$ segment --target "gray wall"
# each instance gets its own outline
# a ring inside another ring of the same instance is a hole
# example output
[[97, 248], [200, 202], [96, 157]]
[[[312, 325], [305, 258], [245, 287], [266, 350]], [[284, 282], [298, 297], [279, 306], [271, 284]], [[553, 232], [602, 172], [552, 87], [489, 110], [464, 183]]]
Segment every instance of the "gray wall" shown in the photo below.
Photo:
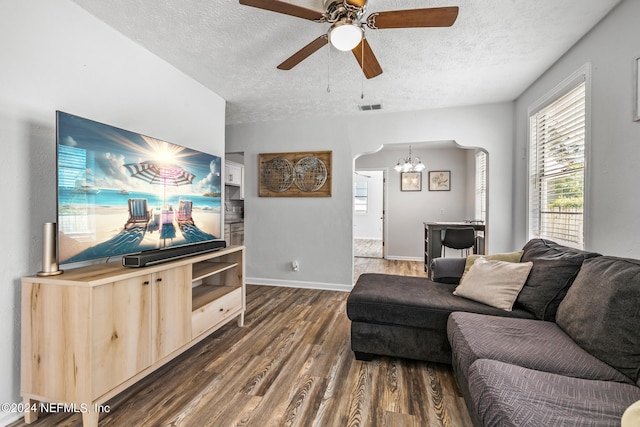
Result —
[[[245, 243], [247, 247], [247, 279], [249, 283], [273, 284], [347, 290], [353, 286], [353, 246], [352, 185], [355, 159], [361, 155], [377, 152], [384, 144], [403, 143], [414, 144], [429, 141], [453, 141], [464, 147], [482, 147], [487, 149], [491, 161], [489, 194], [490, 206], [489, 225], [489, 250], [494, 252], [512, 250], [512, 192], [513, 102], [468, 107], [401, 113], [380, 113], [372, 112], [346, 117], [320, 117], [315, 119], [227, 126], [227, 151], [245, 153]], [[258, 153], [312, 151], [333, 150], [333, 195], [329, 198], [296, 198], [258, 197]], [[290, 269], [291, 260], [299, 260], [300, 266], [298, 273]], [[464, 218], [466, 213], [450, 212]], [[414, 251], [407, 256], [416, 256]]]
[[585, 243], [587, 248], [602, 253], [626, 257], [640, 257], [640, 240], [634, 231], [634, 225], [640, 216], [640, 200], [638, 186], [640, 177], [640, 122], [632, 122], [633, 88], [632, 60], [640, 54], [640, 27], [637, 22], [640, 15], [640, 0], [625, 0], [528, 89], [516, 101], [516, 144], [514, 152], [515, 185], [514, 202], [514, 246], [519, 247], [527, 240], [527, 138], [528, 128], [527, 109], [588, 62], [591, 69], [590, 96], [591, 138], [587, 161], [587, 194], [585, 220]]
[[[422, 192], [400, 192], [400, 174], [392, 168], [399, 158], [407, 157], [408, 150], [394, 150], [393, 146], [376, 153], [358, 157], [355, 163], [356, 169], [363, 168], [389, 167], [388, 182], [387, 241], [387, 258], [405, 260], [422, 260], [424, 251], [424, 233], [423, 221], [459, 221], [470, 218], [467, 214], [467, 189], [469, 177], [473, 178], [473, 170], [468, 171], [466, 154], [469, 150], [452, 147], [448, 148], [429, 148], [428, 142], [412, 146], [412, 155], [420, 157], [426, 167], [422, 174]], [[428, 170], [451, 170], [451, 191], [428, 191]]]
[[[0, 139], [3, 150], [1, 174], [3, 210], [3, 255], [0, 259], [3, 283], [0, 287], [0, 342], [4, 343], [0, 358], [0, 403], [19, 402], [20, 308], [20, 277], [34, 273], [41, 269], [42, 222], [56, 221], [55, 193], [56, 165], [55, 110], [64, 111], [218, 155], [224, 156], [224, 100], [174, 68], [102, 23], [68, 0], [32, 0], [27, 2], [1, 0], [0, 5], [0, 120]], [[0, 412], [0, 425], [4, 425], [20, 415]]]

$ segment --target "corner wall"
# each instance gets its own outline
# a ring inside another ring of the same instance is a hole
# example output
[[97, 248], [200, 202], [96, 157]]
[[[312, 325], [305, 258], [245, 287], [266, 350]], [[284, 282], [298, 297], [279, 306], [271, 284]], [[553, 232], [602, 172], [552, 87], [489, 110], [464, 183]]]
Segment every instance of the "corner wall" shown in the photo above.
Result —
[[[218, 96], [98, 20], [68, 0], [33, 0], [26, 2], [0, 0], [0, 58], [0, 139], [3, 150], [1, 175], [3, 211], [2, 218], [3, 255], [0, 261], [3, 282], [0, 288], [0, 337], [4, 350], [0, 354], [0, 403], [20, 402], [20, 277], [34, 273], [41, 269], [42, 222], [55, 221], [56, 164], [55, 111], [60, 110], [224, 157], [224, 141], [225, 101]], [[0, 426], [18, 418], [20, 414], [0, 413]]]
[[[422, 173], [422, 190], [414, 192], [401, 192], [400, 187], [400, 174], [392, 169], [398, 159], [406, 157], [409, 151], [395, 150], [392, 146], [378, 153], [362, 156], [356, 159], [356, 168], [388, 168], [387, 199], [387, 233], [389, 239], [385, 242], [388, 259], [424, 261], [424, 231], [423, 222], [432, 221], [463, 221], [467, 217], [467, 187], [469, 183], [469, 174], [474, 178], [473, 169], [467, 169], [467, 150], [454, 147], [446, 148], [429, 148], [429, 143], [415, 145], [412, 148], [412, 155], [421, 159], [426, 168]], [[451, 172], [451, 191], [429, 191], [428, 172], [435, 170], [447, 170]], [[473, 212], [473, 199], [471, 208]]]
[[[244, 152], [245, 166], [245, 241], [247, 248], [247, 283], [275, 284], [330, 289], [350, 290], [353, 283], [353, 242], [352, 185], [355, 160], [359, 155], [377, 152], [382, 145], [397, 143], [416, 143], [434, 141], [454, 141], [463, 147], [483, 147], [489, 152], [489, 250], [495, 252], [512, 250], [512, 214], [513, 103], [502, 103], [467, 107], [400, 113], [378, 113], [315, 119], [227, 126], [227, 152]], [[312, 151], [333, 150], [333, 195], [329, 198], [298, 198], [258, 197], [258, 153]], [[299, 261], [300, 270], [294, 273], [290, 267], [292, 259]], [[418, 235], [423, 232], [421, 221], [413, 225]]]
[[640, 2], [636, 0], [624, 0], [516, 100], [516, 145], [514, 151], [515, 188], [514, 197], [514, 246], [521, 247], [527, 241], [527, 182], [528, 108], [586, 63], [591, 63], [591, 100], [590, 116], [591, 130], [590, 149], [587, 153], [586, 200], [585, 217], [585, 245], [587, 249], [605, 254], [625, 257], [640, 258], [640, 241], [633, 230], [635, 223], [640, 216], [640, 200], [638, 188], [640, 177], [640, 122], [632, 122], [633, 88], [633, 59], [640, 55], [640, 28], [637, 24], [637, 18], [640, 14]]

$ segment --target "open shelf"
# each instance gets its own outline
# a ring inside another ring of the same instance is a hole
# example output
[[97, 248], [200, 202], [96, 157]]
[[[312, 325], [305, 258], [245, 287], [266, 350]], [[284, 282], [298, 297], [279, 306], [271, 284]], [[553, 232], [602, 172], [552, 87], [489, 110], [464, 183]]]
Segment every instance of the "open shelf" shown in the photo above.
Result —
[[238, 263], [230, 262], [201, 262], [199, 263], [193, 264], [192, 271], [192, 279], [195, 283], [195, 281], [203, 279], [207, 277], [238, 266]]
[[[220, 250], [172, 260], [143, 268], [127, 268], [115, 262], [76, 268], [57, 276], [43, 277], [35, 275], [21, 278], [21, 393], [24, 401], [35, 406], [40, 402], [63, 402], [77, 406], [84, 404], [93, 408], [104, 403], [207, 337], [237, 317], [238, 326], [243, 326], [246, 306], [245, 259], [243, 246], [231, 246]], [[82, 416], [85, 427], [97, 427], [99, 411], [93, 409]], [[32, 411], [24, 418], [29, 423], [36, 420], [37, 414]], [[68, 363], [69, 350], [79, 355], [72, 364]], [[82, 350], [87, 348], [94, 350], [91, 356]], [[46, 355], [46, 361], [39, 362], [42, 355]]]
[[227, 294], [239, 288], [228, 286], [217, 286], [204, 284], [194, 287], [192, 290], [192, 311], [196, 311], [207, 304], [218, 299]]

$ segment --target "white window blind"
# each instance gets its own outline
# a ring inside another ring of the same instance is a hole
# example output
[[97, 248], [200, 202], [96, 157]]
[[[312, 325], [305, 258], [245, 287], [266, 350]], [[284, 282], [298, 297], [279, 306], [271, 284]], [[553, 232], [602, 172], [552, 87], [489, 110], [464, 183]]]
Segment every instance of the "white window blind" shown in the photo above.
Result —
[[486, 221], [486, 211], [487, 189], [487, 177], [486, 152], [482, 151], [478, 151], [475, 156], [475, 168], [476, 172], [475, 185], [475, 220]]
[[355, 183], [354, 213], [366, 214], [368, 211], [368, 182], [359, 181]]
[[579, 84], [538, 111], [530, 116], [530, 181], [529, 185], [530, 237], [538, 237], [545, 238], [583, 249], [583, 215], [586, 120], [586, 98], [585, 83], [583, 79]]

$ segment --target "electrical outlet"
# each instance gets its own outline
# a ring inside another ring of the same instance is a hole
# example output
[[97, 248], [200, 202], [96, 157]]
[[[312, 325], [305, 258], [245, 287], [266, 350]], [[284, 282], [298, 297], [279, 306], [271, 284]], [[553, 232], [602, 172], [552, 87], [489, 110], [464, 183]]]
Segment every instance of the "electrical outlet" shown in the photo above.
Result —
[[292, 260], [291, 267], [294, 272], [300, 271], [299, 270], [299, 265], [298, 261], [294, 260], [293, 262]]

